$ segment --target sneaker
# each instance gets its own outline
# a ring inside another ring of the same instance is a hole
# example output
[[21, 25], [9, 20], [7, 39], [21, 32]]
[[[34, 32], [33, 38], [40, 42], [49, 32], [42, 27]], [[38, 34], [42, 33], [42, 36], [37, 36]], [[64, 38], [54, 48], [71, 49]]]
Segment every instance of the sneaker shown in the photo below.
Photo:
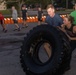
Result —
[[24, 26], [27, 28], [28, 26], [29, 25]]
[[25, 26], [24, 26], [21, 28], [25, 28]]
[[17, 30], [20, 31], [21, 30], [20, 26]]
[[4, 33], [8, 32], [6, 31], [8, 30], [4, 30]]
[[4, 31], [6, 29], [1, 30]]
[[17, 29], [12, 30], [15, 31], [19, 29]]

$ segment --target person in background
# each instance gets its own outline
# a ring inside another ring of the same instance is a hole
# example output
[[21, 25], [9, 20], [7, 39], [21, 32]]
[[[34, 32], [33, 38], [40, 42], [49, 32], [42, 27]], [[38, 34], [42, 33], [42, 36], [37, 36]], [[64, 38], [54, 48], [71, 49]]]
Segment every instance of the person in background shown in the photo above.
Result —
[[76, 3], [74, 6], [74, 12], [73, 10], [70, 14], [73, 18], [74, 16], [74, 20], [73, 24], [76, 25]]
[[47, 11], [48, 15], [45, 20], [45, 22], [49, 24], [49, 25], [56, 26], [61, 26], [63, 24], [63, 20], [60, 16], [60, 14], [59, 16], [56, 12], [55, 14], [55, 9], [53, 5], [51, 4], [47, 6]]
[[6, 27], [4, 23], [4, 17], [0, 11], [0, 23], [3, 29], [3, 33], [4, 31], [6, 34], [7, 31]]
[[15, 6], [12, 6], [12, 15], [13, 21], [16, 27], [14, 30], [15, 31], [16, 30], [20, 31], [20, 27], [19, 27], [17, 19], [18, 18], [17, 9], [16, 11]]
[[27, 20], [27, 9], [25, 5], [23, 5], [22, 8], [22, 12], [23, 24], [23, 28], [26, 27], [28, 27], [26, 20]]
[[38, 25], [40, 25], [42, 20], [43, 12], [40, 6], [38, 9], [38, 16], [37, 14], [38, 18]]

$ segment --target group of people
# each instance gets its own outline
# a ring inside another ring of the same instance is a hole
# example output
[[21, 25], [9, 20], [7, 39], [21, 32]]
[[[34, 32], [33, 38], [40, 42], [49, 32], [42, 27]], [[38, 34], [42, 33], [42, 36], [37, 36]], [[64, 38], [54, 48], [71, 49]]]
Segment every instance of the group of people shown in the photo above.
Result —
[[[16, 9], [15, 6], [12, 6], [12, 15], [13, 21], [16, 27], [14, 30], [15, 31], [16, 30], [20, 31], [21, 29], [19, 25], [18, 24], [17, 17], [18, 19], [18, 14]], [[21, 9], [22, 13], [23, 25], [22, 23], [23, 27], [21, 28], [28, 27], [27, 23], [26, 25], [27, 15], [27, 10], [25, 5], [23, 5]]]
[[[17, 21], [18, 17], [18, 13], [15, 7], [16, 6], [12, 6], [11, 10], [12, 8], [12, 16], [15, 27], [14, 31], [17, 31], [15, 30], [20, 31], [21, 30], [20, 26], [18, 24], [18, 19]], [[23, 20], [22, 27], [23, 28], [27, 28], [28, 26], [26, 21], [27, 19], [28, 13], [27, 15], [27, 10], [26, 5], [22, 5], [21, 10], [22, 13], [21, 14]], [[4, 15], [3, 17], [2, 13], [0, 13], [0, 24], [2, 25], [3, 31], [4, 32], [6, 33], [7, 32], [6, 25], [4, 23]], [[42, 20], [43, 12], [40, 6], [38, 9], [38, 15], [37, 13], [38, 19], [38, 25], [40, 25]]]
[[[59, 16], [61, 15], [57, 15], [59, 14], [55, 13], [55, 9], [53, 5], [51, 4], [47, 6], [48, 17], [47, 15], [45, 22], [49, 24], [50, 25], [60, 27], [65, 30], [68, 31], [69, 31], [69, 35], [72, 36], [73, 33], [75, 36], [76, 32], [76, 5], [75, 3], [74, 9], [73, 13], [72, 11], [69, 15], [66, 15], [63, 19]], [[70, 34], [70, 32], [71, 32], [71, 33]]]
[[[12, 6], [11, 10], [12, 8], [12, 16], [15, 27], [14, 31], [18, 30], [19, 32], [21, 30], [20, 26], [18, 24], [18, 19], [17, 21], [18, 17], [18, 13], [15, 7], [16, 6]], [[22, 15], [23, 21], [22, 28], [27, 27], [29, 26], [26, 24], [27, 16], [27, 10], [25, 5], [24, 4], [21, 8], [22, 13], [21, 17]], [[6, 25], [4, 23], [4, 15], [3, 17], [2, 13], [0, 13], [0, 23], [3, 29], [2, 31], [6, 33], [7, 31]]]
[[[46, 18], [45, 22], [49, 25], [60, 28], [62, 31], [67, 33], [68, 34], [72, 37], [74, 37], [72, 36], [76, 37], [76, 5], [75, 3], [74, 9], [73, 13], [72, 11], [69, 15], [66, 15], [63, 19], [59, 16], [61, 15], [57, 15], [59, 14], [55, 13], [55, 9], [53, 5], [51, 4], [47, 6], [47, 10], [48, 16]], [[72, 51], [71, 52], [71, 53], [68, 58], [67, 61], [67, 65], [65, 66], [67, 71], [68, 70], [70, 69], [70, 63]]]
[[[56, 12], [55, 14], [55, 9], [53, 5], [51, 4], [47, 6], [47, 11], [48, 15], [45, 20], [45, 21], [48, 25], [57, 26], [55, 27], [60, 27], [60, 28], [65, 30], [68, 31], [72, 32], [72, 34], [76, 34], [76, 3], [74, 7], [75, 10], [65, 17], [64, 18], [63, 20], [60, 16], [60, 14], [59, 16]], [[21, 29], [19, 25], [18, 26], [18, 21], [17, 20], [18, 16], [17, 11], [13, 5], [12, 7], [12, 15], [13, 21], [15, 25], [16, 26], [14, 30], [16, 30], [20, 31]], [[25, 27], [29, 27], [28, 26], [26, 22], [28, 14], [27, 15], [27, 10], [25, 5], [23, 5], [21, 9], [22, 11], [23, 24], [23, 28]], [[42, 25], [41, 24], [43, 14], [43, 12], [40, 6], [38, 9], [38, 16], [37, 14], [38, 18], [38, 25]], [[3, 22], [4, 17], [0, 12], [0, 22], [3, 28], [3, 31], [6, 32], [7, 32], [6, 26], [4, 24], [4, 20]], [[68, 70], [69, 68], [70, 64], [69, 66], [68, 64]]]
[[[76, 14], [76, 3], [74, 7], [75, 11], [71, 12], [71, 14], [66, 16], [63, 20], [60, 16], [60, 14], [59, 16], [56, 12], [55, 14], [55, 9], [53, 5], [51, 4], [47, 6], [47, 10], [48, 16], [46, 17], [45, 22], [49, 24], [49, 25], [58, 26], [68, 30], [73, 31], [71, 32], [75, 34], [76, 32], [76, 16], [75, 18]], [[14, 32], [16, 30], [20, 31], [21, 29], [19, 25], [18, 24], [17, 17], [18, 19], [18, 14], [16, 9], [15, 6], [12, 6], [12, 16], [15, 27]], [[21, 17], [22, 15], [23, 21], [22, 28], [27, 27], [28, 27], [27, 22], [26, 22], [28, 14], [27, 13], [26, 5], [23, 5], [21, 8], [22, 13]], [[38, 15], [37, 13], [38, 19], [38, 25], [40, 25], [42, 21], [43, 12], [40, 6], [38, 9]], [[2, 13], [0, 13], [0, 22], [2, 26], [4, 32], [7, 32], [6, 25], [4, 23], [4, 15], [3, 17]]]

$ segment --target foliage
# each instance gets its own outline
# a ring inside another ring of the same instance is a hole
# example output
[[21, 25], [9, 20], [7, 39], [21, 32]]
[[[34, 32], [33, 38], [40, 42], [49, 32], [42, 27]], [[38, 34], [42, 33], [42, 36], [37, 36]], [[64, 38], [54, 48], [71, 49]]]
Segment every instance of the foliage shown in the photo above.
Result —
[[[25, 4], [30, 5], [34, 5], [38, 4], [42, 6], [42, 8], [46, 8], [47, 5], [53, 2], [56, 2], [56, 4], [62, 7], [66, 7], [67, 6], [66, 1], [68, 1], [68, 6], [69, 8], [73, 6], [73, 5], [76, 1], [76, 0], [0, 0], [0, 3], [4, 1], [6, 1], [7, 7], [9, 8], [13, 5], [14, 5], [19, 9], [20, 9], [21, 5], [25, 3]], [[20, 8], [18, 8], [18, 7], [19, 7]]]
[[[28, 5], [33, 4], [37, 4], [37, 3], [43, 6], [41, 7], [44, 8], [48, 5], [46, 4], [48, 4], [52, 1], [50, 0], [46, 1], [48, 0], [0, 0], [0, 2], [5, 1], [6, 1], [6, 2], [8, 9], [11, 5], [15, 4], [13, 5], [18, 5], [19, 3], [22, 4], [24, 3]], [[20, 6], [21, 6], [21, 5], [20, 4]]]
[[7, 15], [11, 14], [11, 11], [9, 10], [0, 10], [0, 11], [3, 15]]
[[25, 0], [0, 0], [0, 3], [4, 1], [5, 1], [5, 2], [7, 6], [7, 8], [9, 8], [14, 5], [16, 7], [22, 6], [20, 5], [23, 4]]
[[28, 4], [33, 4], [31, 5], [36, 4], [34, 5], [38, 4], [42, 6], [42, 8], [46, 8], [46, 7], [50, 2], [51, 4], [51, 0], [46, 1], [48, 0], [26, 0], [25, 3]]

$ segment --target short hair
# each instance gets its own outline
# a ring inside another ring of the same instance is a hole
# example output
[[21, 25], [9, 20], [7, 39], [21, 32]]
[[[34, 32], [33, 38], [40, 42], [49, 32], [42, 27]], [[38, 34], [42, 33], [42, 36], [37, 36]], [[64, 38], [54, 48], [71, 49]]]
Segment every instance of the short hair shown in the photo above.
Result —
[[69, 15], [68, 15], [64, 17], [68, 19], [68, 22], [69, 20], [72, 24], [74, 21], [74, 17], [73, 17]]
[[15, 8], [15, 6], [12, 6], [12, 8]]
[[53, 5], [51, 4], [49, 4], [46, 9], [53, 8], [51, 9], [55, 9]]

